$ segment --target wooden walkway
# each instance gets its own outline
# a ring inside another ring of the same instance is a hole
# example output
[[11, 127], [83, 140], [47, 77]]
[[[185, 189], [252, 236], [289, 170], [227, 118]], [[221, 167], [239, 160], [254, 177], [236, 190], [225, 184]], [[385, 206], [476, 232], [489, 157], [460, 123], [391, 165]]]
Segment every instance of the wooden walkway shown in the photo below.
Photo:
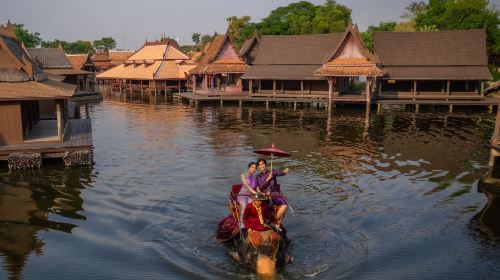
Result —
[[38, 143], [34, 142], [12, 145], [0, 146], [0, 160], [7, 160], [9, 154], [13, 153], [24, 152], [42, 153], [42, 156], [46, 158], [59, 158], [63, 156], [66, 151], [82, 151], [91, 150], [93, 145], [92, 137], [91, 120], [89, 119], [70, 119], [64, 135], [64, 141], [60, 142], [40, 142]]
[[[278, 102], [301, 103], [328, 103], [328, 95], [324, 94], [285, 94], [281, 93], [271, 94], [263, 94], [255, 93], [251, 94], [245, 93], [236, 93], [224, 94], [220, 93], [208, 94], [195, 94], [191, 92], [184, 92], [180, 93], [174, 93], [174, 96], [188, 100], [192, 102], [198, 103], [216, 101], [260, 102]], [[337, 102], [344, 103], [366, 103], [365, 95], [342, 95], [338, 96], [333, 96], [332, 100], [335, 104]]]
[[[280, 93], [272, 94], [259, 94], [255, 93], [251, 94], [245, 93], [237, 94], [233, 93], [229, 94], [218, 93], [210, 94], [195, 94], [191, 92], [183, 92], [181, 93], [174, 93], [174, 96], [196, 103], [219, 101], [220, 102], [229, 101], [248, 102], [266, 102], [266, 104], [270, 102], [297, 103], [328, 103], [328, 95], [324, 94], [284, 94]], [[478, 98], [467, 98], [462, 96], [458, 98], [451, 97], [447, 98], [438, 98], [432, 97], [426, 98], [420, 95], [419, 98], [411, 99], [412, 98], [396, 99], [376, 99], [371, 101], [371, 104], [386, 105], [434, 105], [479, 106], [499, 106], [499, 98], [488, 96]], [[366, 100], [365, 95], [345, 94], [332, 96], [332, 104], [339, 104], [348, 103], [359, 104], [366, 104]]]

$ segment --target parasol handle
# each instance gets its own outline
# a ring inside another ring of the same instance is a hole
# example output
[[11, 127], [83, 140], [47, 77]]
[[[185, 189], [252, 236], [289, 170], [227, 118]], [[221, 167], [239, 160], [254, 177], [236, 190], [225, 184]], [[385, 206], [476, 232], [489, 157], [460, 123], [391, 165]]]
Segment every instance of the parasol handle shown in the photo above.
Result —
[[273, 169], [273, 155], [275, 154], [271, 154], [271, 158], [270, 167], [271, 173]]

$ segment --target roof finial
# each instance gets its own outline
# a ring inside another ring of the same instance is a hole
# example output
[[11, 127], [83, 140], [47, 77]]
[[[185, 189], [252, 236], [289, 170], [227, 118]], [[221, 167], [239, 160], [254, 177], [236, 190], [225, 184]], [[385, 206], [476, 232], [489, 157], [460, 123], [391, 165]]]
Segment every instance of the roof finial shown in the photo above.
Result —
[[8, 19], [7, 26], [7, 27], [12, 28], [13, 28], [13, 24], [11, 23], [10, 19]]
[[58, 47], [56, 47], [60, 50], [64, 51], [63, 47], [61, 43], [62, 42], [58, 42]]

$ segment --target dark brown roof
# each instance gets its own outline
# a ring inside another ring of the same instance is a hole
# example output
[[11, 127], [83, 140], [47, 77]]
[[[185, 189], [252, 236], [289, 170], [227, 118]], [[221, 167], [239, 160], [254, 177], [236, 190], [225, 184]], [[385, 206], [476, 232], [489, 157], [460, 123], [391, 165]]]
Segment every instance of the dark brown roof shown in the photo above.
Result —
[[345, 33], [341, 33], [307, 35], [262, 35], [259, 45], [259, 51], [254, 61], [253, 65], [264, 64], [269, 65], [273, 64], [302, 65], [312, 65], [310, 64], [322, 65], [327, 60], [339, 41]]
[[[36, 65], [20, 42], [15, 37], [15, 35], [10, 36], [6, 27], [0, 26], [0, 81], [5, 82], [17, 82], [33, 80], [42, 80], [46, 79], [42, 69]], [[3, 45], [4, 49], [1, 50]]]
[[487, 67], [486, 35], [485, 30], [456, 30], [452, 31], [420, 32], [374, 32], [374, 51], [384, 68], [385, 78], [390, 79], [434, 79], [479, 80], [490, 80], [492, 76]]
[[324, 79], [321, 77], [315, 77], [313, 72], [327, 62], [343, 36], [345, 32], [339, 33], [308, 35], [262, 35], [259, 40], [257, 53], [250, 70], [245, 73], [242, 77], [244, 79], [274, 79], [293, 80]]
[[385, 74], [385, 78], [390, 79], [413, 80], [487, 80], [491, 79], [491, 74], [486, 66], [434, 66], [436, 67], [428, 66], [407, 66], [403, 67], [393, 66], [388, 66], [383, 68]]
[[319, 80], [324, 78], [313, 75], [314, 71], [318, 69], [321, 65], [253, 65], [242, 77], [245, 79], [251, 79], [274, 80]]
[[486, 36], [485, 30], [461, 30], [447, 31], [425, 32], [374, 32], [373, 44], [375, 53], [379, 58], [382, 65], [387, 66], [440, 66], [487, 65]]
[[71, 63], [62, 49], [58, 48], [28, 48], [31, 57], [36, 61], [40, 62], [44, 69], [57, 68], [73, 68]]

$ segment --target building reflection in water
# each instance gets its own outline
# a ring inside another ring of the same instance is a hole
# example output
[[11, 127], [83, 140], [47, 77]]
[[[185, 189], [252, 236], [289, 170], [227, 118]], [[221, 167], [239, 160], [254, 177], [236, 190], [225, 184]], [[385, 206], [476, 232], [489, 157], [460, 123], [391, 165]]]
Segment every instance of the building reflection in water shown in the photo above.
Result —
[[474, 228], [485, 237], [488, 242], [496, 244], [500, 241], [500, 223], [498, 222], [500, 219], [500, 155], [497, 150], [492, 149], [490, 155], [490, 163], [489, 161], [490, 168], [487, 176], [480, 180], [478, 184], [478, 192], [486, 195], [487, 203], [481, 211], [473, 217], [474, 224]]
[[[10, 173], [0, 170], [0, 254], [5, 269], [10, 275], [10, 279], [21, 279], [23, 269], [29, 257], [33, 253], [37, 255], [43, 254], [44, 242], [38, 238], [37, 233], [41, 231], [54, 230], [69, 233], [78, 225], [72, 223], [71, 220], [86, 220], [85, 216], [81, 213], [83, 209], [83, 201], [81, 197], [81, 192], [92, 180], [90, 167], [75, 169], [53, 169], [41, 171], [29, 171], [21, 173]], [[68, 220], [71, 222], [63, 222], [51, 220], [51, 216], [60, 220]]]

